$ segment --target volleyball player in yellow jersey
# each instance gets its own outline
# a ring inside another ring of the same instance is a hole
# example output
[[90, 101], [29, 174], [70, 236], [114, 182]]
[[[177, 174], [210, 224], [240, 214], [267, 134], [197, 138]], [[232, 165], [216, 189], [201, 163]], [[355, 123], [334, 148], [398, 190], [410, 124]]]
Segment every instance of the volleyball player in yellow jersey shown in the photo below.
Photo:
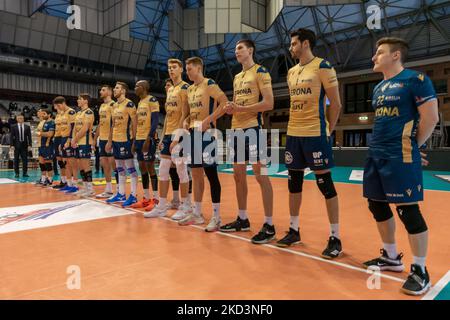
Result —
[[53, 189], [58, 190], [63, 188], [67, 186], [66, 173], [65, 163], [64, 162], [62, 156], [61, 141], [62, 143], [62, 117], [63, 111], [59, 110], [56, 106], [54, 106], [57, 112], [54, 120], [55, 124], [54, 148], [55, 155], [59, 166], [61, 171], [61, 179], [58, 185], [53, 186]]
[[[127, 84], [123, 82], [117, 82], [113, 92], [117, 102], [113, 107], [112, 112], [112, 129], [109, 136], [108, 142], [105, 148], [107, 153], [113, 151], [119, 178], [119, 193], [105, 202], [110, 203], [114, 203], [123, 202], [122, 207], [128, 207], [137, 202], [136, 194], [137, 190], [138, 176], [134, 163], [134, 157], [131, 150], [134, 138], [133, 133], [135, 133], [137, 124], [136, 115], [136, 108], [134, 103], [125, 97], [129, 89]], [[131, 193], [128, 199], [126, 199], [126, 168], [131, 177]]]
[[81, 190], [76, 194], [85, 197], [90, 197], [95, 195], [92, 184], [92, 173], [90, 161], [91, 159], [91, 148], [92, 131], [94, 120], [94, 113], [89, 107], [90, 95], [83, 93], [78, 96], [77, 103], [80, 110], [76, 115], [74, 128], [72, 137], [71, 146], [75, 151], [77, 162], [85, 189], [86, 190]]
[[239, 212], [237, 220], [233, 222], [220, 227], [220, 231], [226, 232], [245, 231], [250, 231], [250, 224], [247, 214], [247, 196], [246, 163], [251, 162], [256, 179], [261, 189], [265, 218], [265, 222], [260, 232], [252, 238], [252, 242], [258, 244], [270, 242], [275, 236], [275, 228], [272, 221], [273, 209], [273, 191], [269, 177], [261, 174], [261, 169], [265, 160], [260, 158], [259, 143], [259, 136], [262, 125], [262, 112], [274, 109], [274, 101], [270, 74], [266, 68], [253, 62], [256, 48], [254, 42], [250, 40], [239, 40], [236, 45], [235, 54], [238, 61], [242, 66], [243, 70], [234, 77], [234, 93], [233, 102], [229, 104], [227, 112], [233, 114], [232, 127], [236, 134], [252, 134], [256, 137], [256, 141], [245, 136], [245, 154], [239, 154], [238, 142], [235, 136], [228, 144], [234, 144], [234, 149], [228, 148], [234, 153], [233, 166]]
[[100, 90], [100, 98], [103, 102], [99, 109], [99, 123], [95, 132], [94, 138], [92, 142], [92, 146], [94, 149], [99, 139], [99, 153], [101, 166], [102, 166], [106, 182], [106, 187], [104, 192], [95, 197], [99, 199], [108, 199], [114, 196], [112, 189], [112, 172], [114, 172], [116, 183], [116, 194], [118, 191], [118, 186], [119, 184], [117, 171], [115, 165], [114, 157], [112, 152], [106, 152], [105, 148], [108, 141], [111, 128], [111, 116], [113, 107], [115, 102], [112, 98], [112, 88], [108, 85], [103, 85]]
[[[143, 80], [137, 82], [135, 86], [135, 93], [140, 99], [137, 110], [137, 127], [136, 138], [132, 147], [132, 152], [136, 153], [141, 174], [144, 196], [142, 200], [132, 205], [131, 208], [142, 208], [150, 212], [159, 202], [158, 195], [157, 180], [157, 176], [154, 164], [156, 152], [156, 131], [159, 121], [159, 114], [160, 108], [158, 100], [149, 94], [150, 88], [149, 81]], [[150, 182], [152, 182], [153, 196], [151, 199], [149, 190]]]
[[[212, 201], [213, 213], [211, 220], [205, 230], [208, 232], [213, 232], [218, 230], [221, 222], [220, 215], [221, 186], [218, 176], [215, 150], [211, 150], [211, 147], [217, 148], [217, 143], [211, 133], [206, 130], [213, 128], [213, 123], [221, 116], [225, 113], [228, 100], [224, 93], [212, 79], [205, 78], [203, 74], [203, 59], [196, 57], [186, 60], [186, 69], [188, 77], [193, 83], [188, 89], [188, 95], [189, 115], [185, 122], [190, 134], [190, 149], [187, 153], [188, 161], [192, 171], [194, 195], [194, 212], [178, 223], [182, 225], [204, 224], [204, 219], [201, 210], [202, 201], [204, 189], [204, 175], [205, 173], [210, 184], [210, 189]], [[215, 109], [215, 103], [216, 99], [220, 103], [219, 107]], [[188, 147], [184, 144], [184, 148]]]
[[59, 129], [61, 133], [61, 143], [59, 148], [62, 159], [62, 163], [59, 162], [60, 168], [65, 167], [66, 171], [66, 176], [67, 186], [64, 187], [58, 190], [62, 192], [73, 193], [78, 192], [77, 181], [78, 174], [74, 150], [71, 148], [70, 143], [74, 126], [76, 113], [73, 109], [67, 106], [65, 98], [60, 95], [53, 100], [53, 104], [57, 110], [61, 113], [59, 121]]
[[[289, 202], [291, 222], [288, 234], [276, 244], [280, 247], [286, 247], [301, 241], [299, 230], [299, 213], [301, 202], [304, 169], [308, 167], [314, 171], [318, 187], [325, 199], [331, 229], [327, 247], [322, 253], [323, 258], [333, 259], [339, 256], [342, 251], [342, 247], [339, 234], [339, 216], [338, 199], [330, 170], [334, 165], [330, 135], [335, 128], [339, 115], [341, 107], [337, 77], [334, 69], [328, 61], [314, 56], [312, 52], [316, 42], [315, 33], [307, 29], [299, 29], [291, 34], [291, 53], [294, 59], [299, 59], [299, 64], [290, 69], [288, 73], [288, 79], [291, 101], [285, 156], [285, 162], [289, 172], [288, 186], [290, 195]], [[327, 111], [325, 103], [325, 95], [329, 99], [330, 105]]]
[[[149, 218], [163, 217], [167, 215], [167, 198], [169, 183], [170, 170], [172, 163], [172, 153], [174, 147], [178, 144], [182, 137], [182, 130], [183, 122], [188, 113], [187, 94], [188, 84], [182, 80], [183, 65], [181, 61], [177, 59], [168, 59], [168, 69], [169, 75], [174, 85], [168, 89], [166, 102], [165, 106], [166, 110], [166, 118], [162, 134], [163, 139], [160, 145], [161, 150], [160, 154], [161, 158], [159, 170], [159, 204], [151, 211], [143, 216]], [[189, 188], [189, 178], [186, 161], [183, 157], [174, 159], [180, 181], [181, 197], [181, 205], [175, 215], [171, 218], [178, 221], [193, 211], [187, 203], [188, 190]]]

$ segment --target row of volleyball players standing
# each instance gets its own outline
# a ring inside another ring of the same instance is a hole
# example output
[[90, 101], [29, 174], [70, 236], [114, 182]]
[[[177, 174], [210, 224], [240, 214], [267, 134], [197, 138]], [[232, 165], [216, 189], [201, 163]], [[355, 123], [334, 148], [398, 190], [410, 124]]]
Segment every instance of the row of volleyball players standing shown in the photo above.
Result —
[[[232, 131], [243, 133], [254, 131], [257, 138], [262, 127], [262, 113], [275, 107], [270, 72], [254, 61], [255, 45], [252, 40], [239, 40], [235, 48], [236, 58], [243, 70], [234, 77], [232, 102], [228, 100], [225, 94], [213, 80], [203, 77], [203, 60], [195, 56], [186, 60], [186, 73], [192, 85], [182, 80], [183, 63], [176, 59], [168, 59], [168, 70], [172, 84], [168, 86], [165, 106], [166, 114], [161, 142], [157, 143], [155, 135], [159, 106], [155, 98], [149, 95], [148, 81], [138, 81], [135, 90], [140, 99], [138, 107], [125, 96], [129, 87], [124, 83], [118, 82], [112, 91], [117, 102], [107, 99], [107, 87], [102, 88], [103, 105], [104, 133], [101, 123], [95, 135], [100, 138], [100, 151], [105, 156], [113, 156], [118, 179], [118, 192], [105, 201], [109, 203], [121, 202], [123, 206], [145, 207], [151, 197], [147, 192], [141, 202], [136, 197], [138, 176], [133, 160], [135, 152], [140, 163], [141, 172], [147, 172], [152, 179], [156, 199], [156, 181], [152, 164], [158, 146], [160, 150], [158, 201], [152, 201], [144, 216], [148, 218], [166, 217], [167, 213], [167, 198], [171, 169], [175, 166], [180, 184], [180, 208], [171, 218], [178, 221], [181, 226], [205, 224], [202, 208], [205, 174], [209, 182], [213, 212], [205, 230], [227, 232], [250, 231], [250, 223], [247, 210], [247, 164], [251, 158], [258, 161], [250, 163], [260, 188], [264, 212], [264, 225], [250, 240], [257, 245], [275, 240], [276, 233], [273, 221], [273, 192], [270, 178], [262, 172], [265, 162], [258, 144], [244, 136], [245, 152], [239, 155], [236, 141], [226, 141], [233, 146], [233, 165], [238, 211], [236, 220], [224, 225], [221, 220], [221, 187], [213, 152], [209, 154], [206, 141], [214, 141], [208, 131], [222, 115], [232, 115]], [[382, 256], [363, 263], [367, 267], [378, 267], [382, 270], [400, 272], [405, 270], [395, 243], [395, 225], [389, 203], [394, 204], [408, 232], [414, 257], [410, 275], [401, 290], [409, 294], [422, 294], [430, 288], [430, 281], [425, 265], [428, 234], [426, 225], [418, 205], [423, 199], [421, 159], [418, 147], [428, 139], [436, 122], [437, 108], [436, 95], [431, 82], [425, 75], [402, 67], [409, 46], [402, 39], [388, 38], [379, 40], [373, 60], [375, 72], [382, 72], [385, 78], [374, 90], [373, 107], [376, 112], [374, 133], [364, 174], [364, 193], [378, 226], [383, 243]], [[288, 233], [275, 243], [284, 248], [300, 242], [299, 215], [302, 198], [304, 170], [308, 168], [314, 171], [318, 188], [324, 197], [330, 226], [330, 234], [322, 256], [328, 259], [336, 259], [343, 252], [340, 233], [338, 195], [331, 176], [331, 169], [334, 165], [330, 137], [335, 128], [341, 109], [338, 82], [335, 70], [329, 62], [312, 54], [317, 39], [311, 30], [299, 29], [291, 34], [290, 54], [301, 62], [289, 70], [287, 79], [291, 103], [285, 155], [285, 162], [289, 172], [288, 188], [289, 194], [290, 226]], [[71, 133], [72, 141], [66, 141], [63, 150], [74, 149], [78, 158], [87, 154], [88, 134], [92, 121], [80, 95], [79, 102], [81, 109]], [[190, 161], [174, 156], [188, 131], [190, 136], [191, 154], [184, 154]], [[87, 182], [86, 195], [90, 196], [91, 174], [81, 167], [82, 176]], [[131, 195], [125, 196], [126, 172], [131, 176]], [[189, 164], [192, 174], [193, 206], [189, 200]], [[200, 161], [192, 161], [192, 154], [200, 153]], [[148, 178], [142, 178], [144, 190], [148, 190]], [[73, 110], [64, 106], [65, 112], [72, 114]], [[325, 106], [325, 95], [329, 101], [329, 106]], [[113, 192], [107, 188], [105, 196]], [[202, 139], [196, 138], [200, 131]]]

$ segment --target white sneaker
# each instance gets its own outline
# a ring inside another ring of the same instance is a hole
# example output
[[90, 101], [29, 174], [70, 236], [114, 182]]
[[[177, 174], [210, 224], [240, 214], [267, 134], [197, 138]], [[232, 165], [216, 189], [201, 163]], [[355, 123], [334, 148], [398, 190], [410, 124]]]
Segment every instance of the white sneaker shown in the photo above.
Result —
[[97, 197], [95, 198], [100, 199], [108, 199], [112, 197], [113, 196], [115, 195], [111, 192], [104, 192], [95, 196]]
[[221, 223], [221, 219], [214, 216], [213, 216], [210, 221], [206, 228], [205, 229], [206, 232], [215, 232], [219, 230]]
[[175, 221], [179, 221], [185, 219], [188, 215], [193, 213], [192, 208], [186, 203], [185, 203], [181, 205], [178, 210], [171, 218], [171, 219]]
[[184, 219], [179, 221], [178, 223], [180, 226], [199, 225], [204, 224], [205, 222], [203, 215], [198, 216], [192, 213], [193, 214], [186, 215], [188, 216]]
[[84, 189], [78, 189], [80, 190], [75, 193], [73, 194], [77, 196], [83, 197], [86, 192], [86, 190]]
[[96, 195], [94, 191], [92, 190], [90, 191], [85, 191], [85, 193], [81, 196], [86, 197], [94, 197]]
[[165, 208], [161, 208], [159, 205], [154, 208], [154, 209], [149, 212], [145, 213], [144, 216], [146, 218], [154, 218], [165, 217], [167, 214], [167, 209]]
[[173, 200], [169, 203], [167, 203], [167, 210], [178, 210], [180, 206], [180, 201], [176, 200]]

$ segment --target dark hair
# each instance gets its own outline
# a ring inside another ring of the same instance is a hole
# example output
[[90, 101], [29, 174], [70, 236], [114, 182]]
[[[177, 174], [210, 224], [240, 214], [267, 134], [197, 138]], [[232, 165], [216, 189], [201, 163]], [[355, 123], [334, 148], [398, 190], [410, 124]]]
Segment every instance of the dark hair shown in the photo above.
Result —
[[50, 115], [51, 113], [48, 109], [47, 107], [42, 107], [38, 110], [41, 112], [44, 112]]
[[383, 44], [388, 44], [390, 48], [390, 52], [400, 51], [401, 55], [401, 63], [404, 63], [406, 59], [408, 54], [409, 46], [407, 42], [403, 39], [395, 37], [384, 37], [377, 41], [376, 46], [377, 48]]
[[255, 57], [256, 53], [256, 46], [254, 41], [250, 39], [242, 39], [237, 42], [237, 45], [242, 43], [243, 44], [248, 48], [253, 48], [253, 58]]
[[144, 90], [148, 93], [150, 92], [150, 83], [146, 80], [140, 80], [136, 82], [138, 83], [142, 83], [142, 86]]
[[53, 104], [61, 104], [66, 103], [66, 101], [64, 97], [63, 96], [59, 96], [57, 97], [53, 100]]
[[87, 93], [82, 93], [77, 96], [83, 99], [88, 101], [89, 104], [91, 98], [89, 94]]
[[301, 28], [295, 31], [290, 34], [291, 38], [297, 36], [300, 41], [303, 42], [307, 40], [308, 40], [311, 50], [313, 50], [316, 45], [316, 37], [315, 33], [312, 30]]

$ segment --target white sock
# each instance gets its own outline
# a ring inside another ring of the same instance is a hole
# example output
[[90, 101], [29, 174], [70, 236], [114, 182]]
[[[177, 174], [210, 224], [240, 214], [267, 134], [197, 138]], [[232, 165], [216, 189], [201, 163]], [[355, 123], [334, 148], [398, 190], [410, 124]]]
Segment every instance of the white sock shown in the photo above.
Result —
[[63, 183], [67, 183], [67, 179], [66, 176], [61, 176], [61, 182]]
[[83, 185], [86, 191], [87, 189], [88, 191], [88, 183], [84, 181], [83, 184]]
[[173, 201], [179, 201], [179, 191], [173, 191]]
[[265, 223], [266, 223], [271, 226], [273, 226], [273, 221], [272, 217], [269, 217], [265, 216]]
[[107, 182], [106, 185], [106, 187], [105, 192], [108, 193], [112, 193], [112, 184], [111, 182]]
[[78, 189], [78, 180], [73, 178], [72, 179], [72, 183], [73, 187], [77, 187]]
[[293, 230], [298, 231], [299, 227], [299, 216], [291, 216], [290, 219], [290, 228], [295, 229]]
[[72, 180], [67, 180], [67, 184], [69, 187], [73, 187], [73, 183]]
[[138, 180], [138, 176], [136, 175], [131, 175], [131, 195], [135, 196], [136, 198], [137, 190]]
[[213, 215], [216, 219], [220, 219], [220, 203], [213, 203], [212, 205], [213, 211]]
[[158, 206], [162, 208], [165, 208], [167, 204], [167, 198], [162, 198], [162, 196], [159, 200], [159, 202]]
[[159, 198], [158, 191], [153, 191], [153, 198], [157, 200], [159, 200]]
[[394, 259], [396, 259], [398, 255], [396, 243], [391, 244], [383, 243], [383, 247], [384, 249], [387, 253], [389, 258]]
[[238, 214], [241, 220], [245, 220], [248, 219], [247, 212], [247, 210], [240, 210], [239, 209]]
[[194, 202], [194, 214], [198, 216], [202, 215], [201, 214], [201, 213], [202, 207], [201, 209], [202, 203], [200, 202]]
[[126, 185], [126, 175], [119, 175], [119, 192], [121, 195], [125, 195]]
[[339, 224], [330, 224], [330, 236], [334, 237], [338, 239], [340, 238], [339, 229]]
[[47, 177], [45, 176], [47, 175], [42, 175], [41, 178], [41, 182], [45, 182]]
[[149, 189], [145, 189], [143, 190], [144, 192], [144, 198], [148, 200], [150, 199], [150, 194]]
[[189, 193], [187, 199], [188, 203], [192, 203], [192, 195], [193, 194]]
[[92, 182], [87, 182], [87, 191], [92, 192], [93, 190], [93, 186]]
[[181, 198], [181, 204], [187, 204], [187, 198]]
[[425, 272], [425, 269], [426, 257], [419, 257], [413, 256], [413, 263], [420, 266], [422, 270], [422, 272]]

